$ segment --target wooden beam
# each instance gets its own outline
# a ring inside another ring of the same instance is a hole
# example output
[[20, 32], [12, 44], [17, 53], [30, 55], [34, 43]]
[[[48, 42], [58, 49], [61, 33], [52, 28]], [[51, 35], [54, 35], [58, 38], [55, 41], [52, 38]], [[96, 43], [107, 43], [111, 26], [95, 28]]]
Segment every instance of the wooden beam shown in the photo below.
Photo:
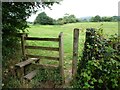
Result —
[[59, 57], [52, 57], [46, 56], [34, 55], [26, 54], [27, 57], [32, 57], [36, 58], [45, 59], [55, 60], [59, 61]]
[[46, 41], [51, 41], [58, 42], [60, 40], [57, 38], [44, 38], [32, 37], [26, 37], [25, 40], [33, 40]]
[[16, 66], [21, 68], [29, 64], [30, 64], [35, 61], [35, 62], [41, 59], [37, 58], [29, 58], [28, 60], [24, 61], [21, 62], [15, 65]]
[[25, 46], [26, 49], [37, 49], [46, 50], [55, 51], [59, 51], [59, 48], [55, 47], [57, 48], [53, 47], [49, 47], [37, 46]]
[[24, 76], [24, 78], [30, 81], [31, 79], [35, 77], [35, 75], [37, 75], [38, 70], [35, 70], [31, 72]]

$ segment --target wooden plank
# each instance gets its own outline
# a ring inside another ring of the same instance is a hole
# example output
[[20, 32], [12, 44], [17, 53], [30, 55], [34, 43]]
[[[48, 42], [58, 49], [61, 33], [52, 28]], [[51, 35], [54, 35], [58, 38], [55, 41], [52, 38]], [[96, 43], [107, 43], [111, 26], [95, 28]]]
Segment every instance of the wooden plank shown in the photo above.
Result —
[[63, 34], [62, 31], [59, 35], [59, 59], [60, 57], [59, 61], [60, 73], [62, 77], [62, 83], [63, 85], [65, 81], [64, 78], [64, 70], [63, 66], [64, 60], [63, 62], [64, 58], [64, 54], [63, 41]]
[[57, 38], [44, 38], [32, 37], [27, 37], [24, 39], [29, 40], [33, 40], [46, 41], [51, 41], [58, 42], [60, 40]]
[[55, 51], [59, 51], [59, 48], [55, 47], [57, 48], [52, 47], [48, 47], [38, 46], [25, 46], [26, 49], [37, 49], [46, 50]]
[[77, 71], [77, 67], [78, 53], [78, 48], [79, 34], [79, 29], [75, 28], [74, 30], [73, 43], [73, 54], [72, 67], [72, 74], [74, 77]]
[[59, 57], [54, 57], [44, 56], [34, 55], [26, 54], [27, 57], [32, 57], [36, 58], [45, 59], [55, 60], [59, 61]]
[[38, 58], [29, 58], [28, 60], [21, 62], [15, 65], [15, 66], [20, 67], [20, 68], [30, 64], [34, 61], [38, 61], [40, 59]]
[[30, 80], [36, 76], [34, 75], [36, 75], [38, 70], [35, 70], [33, 71], [28, 74], [24, 76], [25, 79]]
[[56, 68], [57, 70], [58, 66], [45, 64], [44, 65], [42, 64], [34, 64], [38, 67], [45, 68], [52, 69]]

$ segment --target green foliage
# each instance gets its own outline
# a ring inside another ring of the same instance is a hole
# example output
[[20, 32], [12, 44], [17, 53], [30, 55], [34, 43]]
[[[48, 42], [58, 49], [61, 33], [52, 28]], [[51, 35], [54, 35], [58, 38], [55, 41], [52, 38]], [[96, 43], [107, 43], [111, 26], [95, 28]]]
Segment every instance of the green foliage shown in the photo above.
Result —
[[[101, 29], [98, 30], [98, 31], [92, 28], [91, 29], [87, 29], [86, 35], [86, 39], [84, 48], [83, 55], [78, 65], [78, 69], [76, 77], [76, 81], [74, 81], [73, 87], [77, 88], [86, 89], [103, 89], [107, 90], [116, 89], [116, 90], [118, 89], [120, 84], [119, 80], [120, 76], [120, 55], [119, 50], [118, 50], [112, 46], [115, 45], [117, 43], [119, 43], [119, 38], [114, 39], [114, 37], [109, 38], [108, 40], [103, 37], [99, 30], [103, 30]], [[115, 40], [117, 41], [114, 41]]]
[[45, 12], [43, 12], [39, 14], [38, 15], [35, 20], [34, 23], [35, 24], [48, 25], [53, 25], [54, 23], [54, 21], [51, 17], [47, 16]]
[[2, 88], [4, 89], [8, 88], [6, 89], [11, 88], [22, 88], [22, 83], [24, 82], [22, 82], [15, 77], [13, 76], [9, 76], [7, 84], [4, 84]]
[[48, 16], [47, 16], [45, 12], [43, 12], [39, 14], [36, 18], [34, 22], [34, 24], [48, 25], [61, 25], [69, 23], [76, 23], [77, 21], [76, 17], [74, 15], [64, 14], [66, 15], [62, 18], [57, 19], [59, 20], [55, 20]]
[[[20, 39], [19, 39], [16, 37], [17, 33], [22, 32], [26, 32], [26, 28], [28, 28], [27, 22], [26, 20], [32, 13], [36, 13], [36, 8], [49, 7], [51, 6], [49, 5], [53, 5], [54, 2], [46, 2], [48, 3], [44, 2], [14, 2], [10, 1], [12, 2], [2, 2], [2, 53], [3, 57], [2, 58], [2, 62], [4, 70], [13, 64], [16, 65], [14, 64], [20, 60], [16, 57], [19, 56], [15, 54], [18, 54], [20, 51]], [[12, 86], [13, 84], [17, 87], [16, 83], [17, 85], [17, 82], [19, 87], [19, 84], [16, 80], [16, 82], [13, 80], [12, 79], [11, 75], [7, 77], [3, 75], [3, 82], [7, 87], [7, 88]]]
[[[60, 71], [59, 69], [44, 69], [40, 68], [38, 69], [39, 71], [36, 76], [34, 80], [40, 83], [44, 83], [42, 82], [46, 83], [44, 82], [50, 82], [54, 84], [54, 86], [60, 85], [61, 83], [61, 79], [62, 81], [60, 74], [59, 70]], [[39, 87], [34, 85], [33, 85], [35, 87]]]
[[100, 21], [108, 22], [112, 21], [112, 17], [104, 17], [100, 18], [103, 20]]
[[31, 14], [32, 13], [36, 11], [34, 10], [33, 10], [36, 6], [35, 7], [34, 3], [30, 2], [26, 3], [28, 2], [3, 2], [2, 5], [2, 33], [3, 31], [2, 40], [2, 44], [3, 60], [5, 63], [5, 60], [11, 58], [12, 55], [13, 57], [13, 55], [18, 48], [19, 43], [19, 39], [15, 37], [16, 33], [19, 33], [20, 31], [24, 31], [26, 27], [27, 28], [28, 27], [27, 24], [26, 20]]
[[90, 19], [91, 22], [116, 22], [120, 20], [120, 16], [111, 16], [113, 17], [105, 16], [102, 17], [98, 15], [95, 16]]
[[57, 25], [61, 25], [69, 23], [76, 23], [77, 21], [77, 17], [76, 19], [75, 15], [64, 14], [66, 15], [62, 18], [59, 18], [56, 22]]
[[76, 17], [74, 15], [64, 14], [66, 15], [62, 18], [66, 21], [63, 23], [75, 23], [76, 21]]
[[64, 25], [65, 24], [65, 20], [63, 18], [59, 18], [56, 22], [56, 25]]
[[112, 18], [112, 22], [113, 21], [115, 22], [120, 21], [120, 16], [113, 16]]
[[[50, 7], [48, 6], [53, 5], [54, 2], [47, 2], [49, 3], [44, 2], [40, 3], [42, 2], [2, 2], [2, 34], [3, 32], [2, 37], [2, 42], [3, 46], [2, 44], [3, 48], [2, 46], [3, 53], [3, 57], [9, 57], [10, 55], [6, 53], [9, 53], [12, 55], [16, 49], [18, 48], [17, 46], [19, 43], [18, 44], [19, 40], [19, 39], [15, 37], [17, 33], [21, 32], [25, 32], [28, 27], [26, 19], [33, 13], [36, 13], [37, 9], [36, 11], [36, 8], [47, 7], [45, 6]], [[11, 49], [12, 47], [12, 51]], [[7, 51], [8, 48], [8, 52]], [[15, 50], [13, 50], [14, 48]]]
[[96, 22], [100, 22], [101, 21], [101, 17], [99, 15], [95, 15], [97, 16], [91, 18], [91, 21]]
[[27, 25], [27, 21], [26, 20], [32, 13], [36, 13], [36, 8], [49, 7], [51, 6], [49, 5], [53, 5], [54, 2], [47, 2], [49, 3], [44, 2], [40, 3], [42, 2], [2, 2], [2, 34], [3, 32], [2, 37], [2, 46], [3, 62], [3, 63], [7, 62], [4, 60], [8, 60], [11, 59], [12, 56], [14, 56], [16, 51], [18, 50], [19, 46], [20, 38], [19, 40], [16, 36], [17, 33], [22, 32], [26, 32], [26, 28], [30, 27]]

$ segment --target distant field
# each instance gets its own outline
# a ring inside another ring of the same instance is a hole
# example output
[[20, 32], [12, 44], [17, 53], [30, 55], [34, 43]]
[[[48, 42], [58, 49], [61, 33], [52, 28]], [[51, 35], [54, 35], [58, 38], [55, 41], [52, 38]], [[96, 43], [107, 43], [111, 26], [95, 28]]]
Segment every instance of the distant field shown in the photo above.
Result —
[[[104, 22], [96, 23], [90, 22], [86, 22], [84, 23], [75, 23], [63, 25], [30, 25], [30, 28], [28, 29], [29, 33], [29, 36], [38, 37], [58, 37], [59, 33], [62, 32], [63, 32], [64, 36], [64, 68], [66, 69], [70, 69], [71, 67], [72, 58], [73, 38], [73, 29], [75, 28], [79, 28], [81, 29], [80, 33], [79, 46], [79, 54], [80, 56], [83, 48], [83, 46], [85, 39], [85, 29], [88, 28], [100, 28], [100, 25], [103, 24], [102, 26], [104, 31], [105, 36], [107, 33], [109, 36], [113, 34], [118, 33], [118, 23], [116, 22]], [[44, 46], [48, 46], [48, 47], [50, 46], [57, 47], [58, 44], [54, 42], [31, 42], [28, 44], [37, 45]], [[59, 54], [55, 52], [48, 52], [37, 50], [35, 51], [31, 51], [31, 53], [38, 54], [46, 55], [51, 56], [51, 55], [55, 56]]]
[[[41, 34], [41, 37], [48, 36], [48, 37], [52, 36], [51, 37], [55, 36], [55, 37], [57, 36], [59, 32], [63, 32], [68, 34], [72, 33], [70, 32], [73, 31], [74, 28], [78, 28], [82, 29], [82, 31], [86, 29], [87, 28], [100, 28], [100, 26], [103, 27], [104, 31], [104, 34], [111, 34], [109, 35], [113, 34], [118, 33], [118, 22], [96, 22], [98, 23], [94, 22], [84, 22], [82, 23], [76, 23], [61, 25], [30, 25], [31, 28], [29, 28], [30, 35], [33, 36], [40, 36]], [[103, 24], [102, 26], [100, 25]]]

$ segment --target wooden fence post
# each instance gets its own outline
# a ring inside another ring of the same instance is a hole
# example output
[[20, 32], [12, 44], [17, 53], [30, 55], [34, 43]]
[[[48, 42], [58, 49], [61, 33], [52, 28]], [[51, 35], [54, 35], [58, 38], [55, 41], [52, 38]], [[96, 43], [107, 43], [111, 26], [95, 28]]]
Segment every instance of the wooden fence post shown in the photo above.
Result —
[[63, 42], [63, 33], [62, 31], [59, 35], [59, 61], [60, 73], [62, 77], [62, 84], [64, 84], [64, 70], [63, 65], [64, 63], [63, 58], [64, 60], [64, 55]]
[[72, 76], [74, 77], [77, 71], [77, 67], [78, 55], [78, 48], [79, 34], [79, 29], [75, 28], [74, 30], [73, 39], [73, 54], [72, 67]]
[[25, 38], [27, 35], [26, 34], [22, 34], [21, 38], [21, 42], [22, 50], [23, 60], [27, 59], [26, 58], [25, 51]]

